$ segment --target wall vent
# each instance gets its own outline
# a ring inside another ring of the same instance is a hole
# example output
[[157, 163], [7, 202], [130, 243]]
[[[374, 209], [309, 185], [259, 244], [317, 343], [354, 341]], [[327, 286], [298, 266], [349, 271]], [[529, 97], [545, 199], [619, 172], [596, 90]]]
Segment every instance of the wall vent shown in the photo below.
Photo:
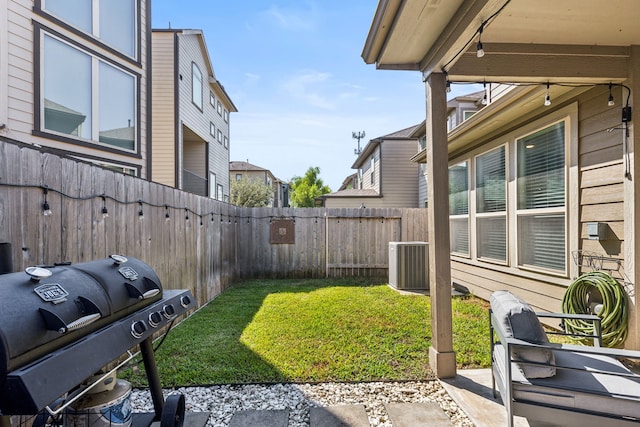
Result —
[[389, 242], [389, 284], [397, 289], [408, 290], [425, 290], [429, 289], [428, 248], [428, 242]]

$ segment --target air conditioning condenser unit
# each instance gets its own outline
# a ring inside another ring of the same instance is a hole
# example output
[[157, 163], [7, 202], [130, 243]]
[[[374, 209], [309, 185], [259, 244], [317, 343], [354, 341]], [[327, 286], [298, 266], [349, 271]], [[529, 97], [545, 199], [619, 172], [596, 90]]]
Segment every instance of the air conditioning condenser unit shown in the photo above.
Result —
[[397, 289], [410, 290], [429, 290], [428, 246], [428, 242], [389, 242], [389, 284]]

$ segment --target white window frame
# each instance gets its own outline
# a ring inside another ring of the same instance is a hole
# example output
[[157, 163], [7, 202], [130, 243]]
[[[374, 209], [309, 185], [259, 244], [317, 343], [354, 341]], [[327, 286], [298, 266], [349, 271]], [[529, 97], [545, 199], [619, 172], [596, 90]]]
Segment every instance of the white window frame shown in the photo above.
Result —
[[[515, 191], [512, 198], [515, 200], [514, 207], [516, 218], [516, 234], [515, 238], [518, 239], [521, 223], [521, 218], [539, 215], [549, 216], [560, 215], [564, 215], [565, 239], [565, 250], [564, 271], [560, 272], [563, 275], [567, 275], [569, 266], [571, 262], [568, 238], [569, 231], [568, 226], [568, 206], [569, 204], [568, 195], [570, 191], [570, 183], [567, 171], [567, 159], [569, 154], [568, 145], [569, 137], [568, 121], [562, 119], [541, 126], [514, 139], [514, 155], [517, 159], [517, 149], [516, 145], [518, 141], [536, 132], [550, 127], [559, 123], [564, 122], [564, 140], [565, 162], [564, 185], [564, 206], [558, 207], [531, 209], [519, 209], [517, 206], [517, 179], [518, 181], [517, 173], [514, 173], [516, 184], [514, 185]], [[551, 274], [558, 274], [559, 270], [545, 269], [540, 266], [526, 264], [521, 261], [522, 255], [519, 246], [515, 246], [517, 255], [516, 260], [516, 264], [518, 268], [536, 271], [545, 271]], [[517, 171], [516, 167], [513, 172]]]
[[[475, 233], [475, 255], [479, 261], [508, 265], [509, 261], [510, 242], [508, 214], [509, 210], [509, 203], [508, 184], [510, 180], [509, 171], [509, 160], [510, 152], [508, 144], [502, 144], [490, 149], [482, 152], [475, 155], [473, 159], [474, 181], [473, 193], [474, 201], [473, 209], [475, 213], [474, 217]], [[477, 178], [478, 164], [478, 159], [483, 156], [498, 150], [504, 147], [505, 157], [505, 210], [494, 212], [479, 212], [478, 205], [478, 182]], [[478, 236], [479, 222], [483, 219], [494, 219], [496, 218], [504, 218], [506, 228], [505, 231], [506, 236], [505, 249], [505, 260], [500, 260], [495, 258], [483, 257], [480, 254], [480, 247], [481, 243], [477, 237]], [[471, 200], [468, 202], [471, 204]]]
[[466, 229], [467, 237], [466, 235], [468, 245], [467, 252], [456, 252], [452, 247], [451, 253], [458, 256], [466, 258], [470, 258], [474, 247], [471, 237], [472, 216], [471, 213], [472, 205], [471, 180], [473, 175], [472, 168], [472, 162], [467, 158], [459, 161], [449, 166], [449, 170], [466, 162], [467, 174], [466, 172], [467, 188], [466, 192], [467, 200], [467, 214], [449, 214], [450, 228], [450, 239], [452, 236], [451, 232], [452, 230], [451, 223], [454, 222], [466, 221], [467, 225]]

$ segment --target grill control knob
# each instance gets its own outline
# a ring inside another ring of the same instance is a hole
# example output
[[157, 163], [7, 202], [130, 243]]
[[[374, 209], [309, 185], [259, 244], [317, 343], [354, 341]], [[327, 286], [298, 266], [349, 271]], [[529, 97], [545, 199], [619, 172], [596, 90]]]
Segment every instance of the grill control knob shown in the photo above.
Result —
[[141, 338], [144, 333], [147, 329], [146, 325], [145, 325], [144, 321], [140, 320], [138, 320], [131, 325], [131, 334], [132, 334], [134, 338]]
[[182, 306], [182, 307], [186, 308], [191, 304], [191, 300], [189, 296], [187, 295], [185, 295], [181, 297], [180, 302]]
[[156, 328], [162, 320], [162, 315], [158, 312], [154, 312], [150, 314], [149, 315], [149, 325], [154, 328]]
[[175, 315], [175, 309], [173, 305], [174, 304], [168, 304], [164, 306], [162, 310], [162, 314], [168, 319], [169, 319]]

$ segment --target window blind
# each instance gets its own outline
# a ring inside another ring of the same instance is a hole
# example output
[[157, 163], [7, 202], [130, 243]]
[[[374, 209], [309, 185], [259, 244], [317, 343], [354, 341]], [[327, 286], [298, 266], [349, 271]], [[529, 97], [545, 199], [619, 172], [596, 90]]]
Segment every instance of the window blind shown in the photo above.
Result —
[[449, 209], [450, 215], [465, 215], [469, 213], [468, 176], [468, 163], [467, 161], [449, 168]]
[[517, 142], [518, 158], [517, 170], [518, 174], [518, 209], [535, 209], [565, 206], [565, 165], [564, 122], [560, 122], [521, 139]]
[[497, 212], [502, 212], [506, 210], [506, 184], [505, 161], [505, 148], [504, 146], [497, 149], [477, 157], [476, 162], [476, 179], [477, 211], [480, 213]]

